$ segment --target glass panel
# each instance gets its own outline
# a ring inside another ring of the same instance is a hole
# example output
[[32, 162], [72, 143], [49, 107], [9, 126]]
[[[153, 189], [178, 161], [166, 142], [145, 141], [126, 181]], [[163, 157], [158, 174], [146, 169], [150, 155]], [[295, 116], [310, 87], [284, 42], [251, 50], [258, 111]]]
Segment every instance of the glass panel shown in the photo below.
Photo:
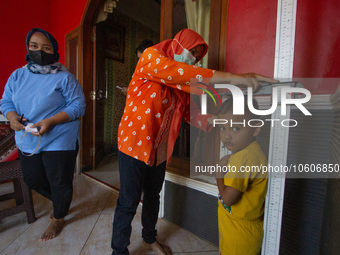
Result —
[[[197, 1], [189, 0], [174, 0], [173, 21], [173, 36], [177, 34], [181, 29], [188, 28], [193, 30], [200, 34], [204, 39], [206, 43], [209, 43], [209, 36], [210, 14], [210, 8], [211, 0], [195, 0]], [[208, 53], [201, 62], [196, 65], [207, 68], [208, 58]]]
[[[209, 41], [210, 9], [210, 0], [174, 0], [173, 21], [173, 37], [180, 31], [185, 28], [189, 28], [195, 31], [201, 35], [204, 39], [207, 44]], [[176, 156], [189, 159], [190, 155], [190, 127], [188, 123], [182, 122], [181, 130], [178, 138], [176, 142], [173, 155]], [[201, 62], [196, 65], [207, 68], [208, 58], [208, 53]], [[200, 138], [205, 136], [204, 132], [197, 129], [197, 133], [200, 132]], [[200, 104], [199, 99], [197, 104]]]
[[187, 23], [186, 11], [185, 6], [184, 0], [174, 0], [173, 19], [173, 36], [174, 36], [180, 31], [185, 28], [188, 28]]

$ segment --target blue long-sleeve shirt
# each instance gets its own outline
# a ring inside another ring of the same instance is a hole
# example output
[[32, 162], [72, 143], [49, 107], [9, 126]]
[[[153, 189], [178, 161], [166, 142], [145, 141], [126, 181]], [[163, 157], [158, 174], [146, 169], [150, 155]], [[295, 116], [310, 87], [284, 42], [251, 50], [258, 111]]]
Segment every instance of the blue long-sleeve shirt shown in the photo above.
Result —
[[[75, 150], [77, 141], [80, 141], [80, 122], [79, 117], [83, 116], [85, 112], [85, 99], [83, 91], [79, 83], [73, 75], [67, 71], [61, 71], [54, 74], [35, 74], [24, 68], [20, 68], [12, 73], [7, 82], [0, 105], [1, 110], [5, 117], [9, 111], [15, 111], [20, 115], [24, 114], [24, 117], [28, 119], [30, 123], [36, 123], [42, 120], [53, 116], [63, 111], [69, 116], [69, 121], [64, 123], [53, 126], [48, 132], [41, 137], [41, 142], [37, 154], [41, 151]], [[16, 131], [15, 137], [16, 143], [19, 149], [27, 153], [32, 153], [35, 149], [38, 143], [39, 138], [29, 133], [23, 137], [25, 131]]]

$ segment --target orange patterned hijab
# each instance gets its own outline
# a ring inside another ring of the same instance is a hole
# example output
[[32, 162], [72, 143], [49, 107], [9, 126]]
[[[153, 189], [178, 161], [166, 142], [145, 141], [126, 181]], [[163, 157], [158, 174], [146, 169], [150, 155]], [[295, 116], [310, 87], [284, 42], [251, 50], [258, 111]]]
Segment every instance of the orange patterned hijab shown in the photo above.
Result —
[[178, 54], [179, 55], [183, 52], [183, 48], [179, 45], [181, 45], [188, 50], [189, 50], [199, 45], [203, 45], [204, 47], [204, 52], [200, 60], [205, 56], [208, 50], [208, 46], [205, 42], [203, 38], [196, 32], [190, 29], [183, 29], [175, 35], [174, 39], [172, 39], [166, 40], [153, 46], [155, 48], [163, 52], [165, 57], [171, 58], [172, 59], [174, 58], [174, 54]]

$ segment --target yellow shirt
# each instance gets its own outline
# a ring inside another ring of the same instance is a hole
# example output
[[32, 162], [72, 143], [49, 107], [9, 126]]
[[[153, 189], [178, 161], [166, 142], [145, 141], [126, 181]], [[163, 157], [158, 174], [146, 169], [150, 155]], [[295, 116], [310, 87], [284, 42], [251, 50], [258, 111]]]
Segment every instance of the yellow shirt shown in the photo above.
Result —
[[238, 202], [230, 207], [230, 212], [227, 211], [219, 201], [218, 211], [219, 231], [220, 249], [221, 255], [238, 254], [244, 254], [246, 255], [259, 254], [262, 245], [263, 231], [263, 219], [265, 198], [267, 189], [267, 173], [261, 173], [261, 166], [267, 166], [267, 159], [258, 143], [255, 141], [244, 149], [232, 155], [229, 160], [228, 164], [229, 168], [229, 172], [224, 175], [224, 184], [243, 192], [242, 196]]

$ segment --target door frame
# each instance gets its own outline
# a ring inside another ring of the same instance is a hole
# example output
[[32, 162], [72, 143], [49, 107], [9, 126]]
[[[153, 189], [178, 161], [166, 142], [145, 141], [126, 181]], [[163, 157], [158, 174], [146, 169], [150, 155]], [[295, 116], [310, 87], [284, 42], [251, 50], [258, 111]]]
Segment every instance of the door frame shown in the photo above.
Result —
[[83, 149], [82, 152], [81, 170], [83, 171], [92, 170], [94, 162], [95, 146], [94, 133], [95, 135], [95, 123], [92, 121], [95, 117], [95, 100], [92, 100], [92, 92], [95, 91], [94, 72], [94, 65], [95, 67], [93, 52], [94, 54], [94, 50], [93, 39], [94, 41], [93, 30], [95, 20], [101, 4], [104, 0], [88, 0], [84, 11], [80, 27], [80, 29], [82, 32], [82, 53], [83, 57], [82, 68], [82, 74], [83, 88], [86, 99], [86, 113], [83, 119], [83, 123], [82, 130], [84, 135], [82, 137], [82, 145]]
[[[77, 28], [68, 33], [65, 37], [65, 64], [68, 69], [71, 73], [75, 75], [76, 79], [78, 80], [80, 84], [83, 84], [82, 79], [82, 56], [83, 58], [82, 51], [82, 39], [81, 30], [78, 26]], [[82, 147], [80, 147], [77, 156], [75, 170], [76, 174], [81, 174], [81, 164], [83, 157], [83, 152]], [[81, 117], [81, 125], [80, 136], [82, 141], [83, 133], [83, 117]], [[70, 56], [73, 55], [73, 57]]]

